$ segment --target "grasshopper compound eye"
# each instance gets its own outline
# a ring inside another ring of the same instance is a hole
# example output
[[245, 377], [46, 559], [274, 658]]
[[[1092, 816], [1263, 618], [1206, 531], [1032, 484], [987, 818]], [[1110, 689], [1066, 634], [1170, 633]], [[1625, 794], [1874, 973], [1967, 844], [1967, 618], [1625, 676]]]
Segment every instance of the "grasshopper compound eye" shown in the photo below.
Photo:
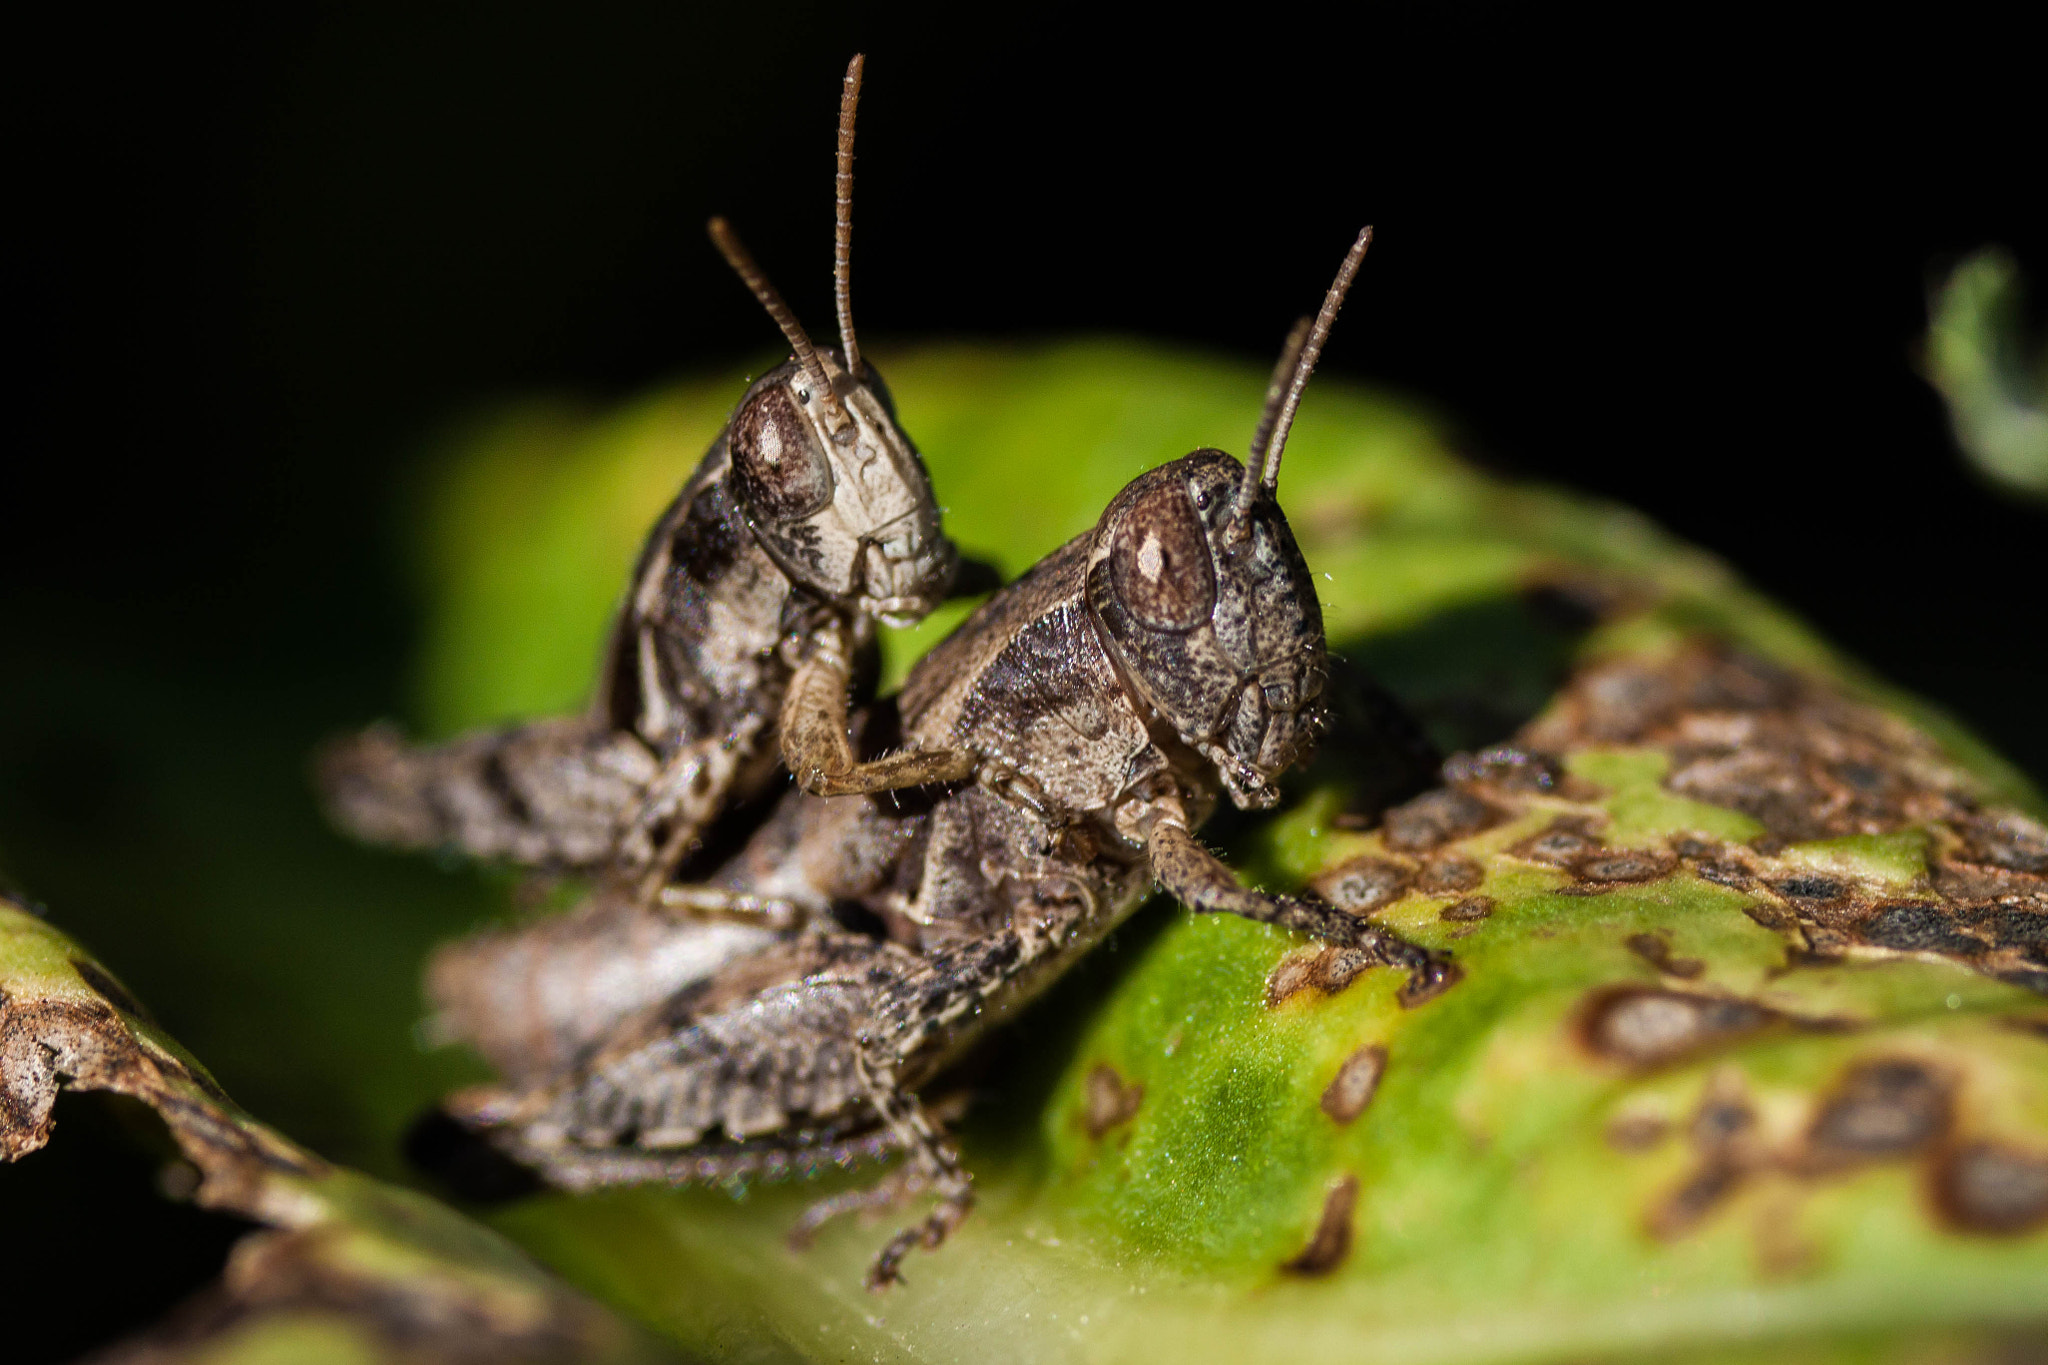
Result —
[[830, 503], [835, 485], [830, 463], [786, 386], [763, 387], [743, 405], [732, 424], [729, 450], [745, 505], [769, 520], [787, 522], [811, 516]]
[[1127, 511], [1117, 531], [1108, 562], [1112, 588], [1122, 605], [1143, 625], [1159, 632], [1187, 632], [1208, 620], [1216, 602], [1216, 582], [1207, 535], [1183, 485], [1162, 482], [1140, 496]]

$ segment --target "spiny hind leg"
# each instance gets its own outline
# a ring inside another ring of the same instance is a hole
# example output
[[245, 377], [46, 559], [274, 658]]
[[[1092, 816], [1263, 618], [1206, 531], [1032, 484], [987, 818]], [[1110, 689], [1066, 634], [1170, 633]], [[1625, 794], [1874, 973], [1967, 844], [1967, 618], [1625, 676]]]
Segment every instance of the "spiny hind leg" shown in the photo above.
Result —
[[791, 1250], [801, 1251], [809, 1249], [821, 1229], [829, 1222], [851, 1214], [893, 1208], [915, 1197], [928, 1187], [929, 1177], [921, 1164], [906, 1161], [873, 1183], [825, 1197], [808, 1205], [786, 1237]]
[[851, 669], [846, 632], [842, 625], [820, 630], [811, 653], [794, 673], [780, 716], [781, 744], [784, 761], [802, 789], [814, 795], [835, 796], [877, 793], [901, 788], [956, 781], [972, 776], [978, 762], [972, 753], [961, 750], [906, 750], [862, 763], [855, 755], [848, 736]]
[[871, 1264], [865, 1286], [872, 1291], [880, 1291], [900, 1281], [900, 1264], [914, 1247], [937, 1248], [966, 1217], [974, 1205], [972, 1181], [951, 1141], [941, 1132], [917, 1097], [902, 1090], [896, 1083], [891, 1066], [860, 1056], [856, 1063], [858, 1076], [877, 1114], [907, 1152], [904, 1168], [891, 1178], [902, 1182], [908, 1194], [910, 1181], [937, 1194], [936, 1203], [925, 1219], [895, 1234]]
[[330, 819], [366, 842], [410, 848], [452, 848], [474, 857], [499, 858], [527, 866], [574, 868], [599, 866], [615, 856], [622, 828], [640, 804], [659, 767], [653, 754], [634, 736], [605, 729], [583, 719], [563, 718], [475, 733], [439, 745], [411, 746], [390, 725], [379, 725], [328, 745], [317, 762], [317, 782]]
[[[841, 1217], [896, 1208], [928, 1190], [932, 1181], [926, 1164], [906, 1160], [877, 1181], [817, 1200], [805, 1210], [787, 1236], [791, 1250], [808, 1250], [824, 1225]], [[954, 1092], [924, 1107], [931, 1123], [945, 1126], [964, 1114], [971, 1098], [966, 1092]], [[893, 1130], [884, 1128], [866, 1138], [876, 1153], [901, 1151], [901, 1136]]]

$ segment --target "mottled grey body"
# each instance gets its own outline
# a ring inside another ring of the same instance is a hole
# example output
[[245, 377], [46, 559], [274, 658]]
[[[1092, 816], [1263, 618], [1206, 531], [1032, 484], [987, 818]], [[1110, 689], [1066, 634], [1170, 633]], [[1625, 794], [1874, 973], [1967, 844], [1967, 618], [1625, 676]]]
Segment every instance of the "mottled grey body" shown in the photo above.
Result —
[[[677, 817], [701, 821], [716, 806], [756, 796], [778, 769], [774, 746], [763, 742], [778, 714], [813, 615], [825, 610], [816, 597], [799, 591], [753, 535], [730, 485], [728, 438], [724, 433], [651, 532], [612, 628], [597, 691], [586, 713], [479, 732], [438, 746], [409, 747], [386, 725], [330, 748], [320, 766], [321, 785], [336, 823], [367, 841], [411, 848], [453, 848], [471, 856], [559, 870], [644, 866], [653, 859]], [[785, 381], [785, 366], [754, 387]]]
[[321, 762], [320, 782], [335, 823], [366, 840], [414, 848], [445, 848], [528, 866], [628, 874], [649, 904], [716, 814], [761, 792], [776, 770], [776, 731], [794, 679], [805, 669], [804, 715], [844, 718], [876, 618], [907, 625], [929, 612], [949, 591], [956, 566], [920, 456], [900, 427], [881, 379], [859, 357], [848, 296], [853, 129], [864, 63], [856, 56], [843, 82], [839, 117], [835, 275], [842, 353], [816, 348], [723, 220], [711, 221], [712, 239], [784, 333], [793, 358], [752, 384], [698, 469], [649, 535], [615, 623], [599, 685], [586, 715], [473, 734], [439, 746], [410, 748], [387, 726], [331, 747]]
[[[827, 1200], [814, 1218], [923, 1187], [938, 1195], [931, 1215], [887, 1244], [870, 1271], [871, 1286], [887, 1285], [912, 1245], [936, 1246], [972, 1207], [971, 1180], [915, 1092], [1066, 969], [1133, 910], [1155, 879], [1195, 910], [1229, 912], [1320, 936], [1409, 973], [1404, 999], [1417, 1003], [1454, 979], [1449, 963], [1323, 901], [1249, 891], [1192, 835], [1223, 794], [1241, 808], [1273, 804], [1277, 777], [1304, 756], [1319, 727], [1328, 656], [1313, 582], [1273, 493], [1281, 444], [1317, 353], [1371, 235], [1355, 242], [1313, 328], [1298, 327], [1278, 368], [1248, 466], [1206, 449], [1141, 475], [1115, 497], [1096, 525], [992, 598], [914, 668], [894, 706], [868, 716], [869, 750], [889, 731], [901, 747], [879, 756], [858, 754], [845, 721], [846, 636], [825, 629], [783, 705], [784, 751], [798, 784], [709, 884], [663, 892], [664, 906], [753, 917], [758, 947], [702, 951], [668, 997], [645, 1005], [629, 991], [566, 1025], [548, 1010], [548, 1057], [576, 1059], [558, 1075], [541, 1066], [508, 1071], [509, 1089], [466, 1095], [452, 1107], [505, 1151], [569, 1188], [654, 1179], [697, 1180], [824, 1163], [896, 1145], [911, 1158], [876, 1194]], [[516, 997], [464, 979], [490, 965], [482, 957], [436, 978], [444, 1003], [459, 995], [473, 1006], [463, 1021], [489, 1054], [520, 1034]], [[616, 930], [592, 922], [530, 932], [595, 945]], [[714, 932], [709, 919], [677, 936]]]
[[[335, 820], [365, 840], [416, 848], [447, 848], [527, 866], [667, 878], [663, 858], [675, 859], [722, 810], [758, 798], [779, 776], [775, 724], [792, 682], [825, 641], [833, 661], [872, 649], [870, 606], [922, 613], [950, 579], [953, 552], [936, 531], [920, 465], [877, 461], [879, 477], [922, 492], [919, 499], [876, 497], [870, 519], [891, 537], [879, 547], [846, 533], [769, 537], [745, 507], [729, 445], [754, 441], [750, 415], [801, 376], [791, 365], [763, 377], [647, 540], [615, 622], [592, 706], [582, 717], [552, 719], [466, 736], [441, 746], [409, 747], [383, 725], [330, 749], [321, 762], [322, 785]], [[439, 952], [429, 978], [441, 1035], [474, 1043], [509, 1078], [535, 1082], [566, 1067], [628, 1015], [773, 934], [759, 927], [724, 923], [709, 931], [652, 907], [652, 897], [601, 894], [570, 917], [528, 930], [484, 934]], [[870, 400], [870, 427], [894, 420], [879, 400]], [[838, 671], [838, 710], [844, 714], [849, 675]], [[835, 579], [852, 590], [835, 596], [816, 586]]]
[[[1194, 908], [1243, 914], [1362, 948], [1410, 972], [1418, 999], [1448, 964], [1322, 902], [1246, 891], [1191, 835], [1224, 790], [1244, 806], [1261, 800], [1314, 734], [1325, 649], [1311, 581], [1276, 503], [1264, 495], [1249, 508], [1250, 531], [1233, 534], [1232, 498], [1242, 467], [1221, 452], [1202, 451], [1140, 477], [1115, 500], [1096, 529], [1061, 548], [989, 602], [914, 669], [898, 701], [904, 752], [969, 752], [980, 776], [928, 799], [826, 798], [794, 790], [709, 889], [785, 904], [808, 924], [695, 980], [623, 1026], [555, 1082], [478, 1101], [468, 1115], [510, 1152], [570, 1188], [655, 1178], [695, 1179], [747, 1170], [763, 1151], [820, 1153], [862, 1131], [885, 1128], [941, 1199], [932, 1217], [885, 1249], [873, 1277], [886, 1284], [911, 1244], [936, 1242], [969, 1208], [969, 1185], [955, 1153], [924, 1117], [913, 1092], [1062, 973], [1135, 908], [1156, 877]], [[1229, 541], [1228, 573], [1177, 619], [1135, 617], [1114, 580], [1123, 561], [1161, 552], [1184, 561]], [[850, 905], [886, 926], [886, 938], [831, 927]]]

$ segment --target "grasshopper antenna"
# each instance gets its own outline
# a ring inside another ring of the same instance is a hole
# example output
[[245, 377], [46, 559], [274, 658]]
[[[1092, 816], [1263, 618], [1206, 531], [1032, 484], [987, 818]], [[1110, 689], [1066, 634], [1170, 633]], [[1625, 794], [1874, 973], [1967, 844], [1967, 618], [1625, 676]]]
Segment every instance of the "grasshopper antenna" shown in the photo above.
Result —
[[816, 392], [820, 395], [829, 424], [836, 430], [850, 423], [813, 344], [785, 302], [740, 241], [727, 221], [721, 217], [713, 217], [708, 224], [709, 235], [727, 262], [777, 324]]
[[1304, 315], [1296, 321], [1287, 338], [1268, 384], [1260, 418], [1254, 433], [1246, 461], [1247, 467], [1263, 469], [1265, 454], [1271, 439], [1283, 400], [1308, 338], [1314, 319]]
[[855, 54], [844, 75], [837, 138], [834, 280], [837, 321], [846, 371], [854, 381], [859, 383], [860, 357], [852, 318], [850, 296], [850, 262], [855, 119], [864, 70], [864, 54]]
[[[1238, 534], [1243, 534], [1245, 519], [1260, 487], [1270, 490], [1276, 486], [1281, 457], [1304, 390], [1371, 241], [1374, 231], [1369, 225], [1362, 230], [1345, 257], [1305, 338], [1295, 345], [1302, 332], [1299, 326], [1291, 333], [1262, 414], [1231, 515]], [[1277, 383], [1283, 370], [1290, 373], [1283, 394]], [[1288, 352], [1293, 352], [1292, 365], [1288, 365]]]

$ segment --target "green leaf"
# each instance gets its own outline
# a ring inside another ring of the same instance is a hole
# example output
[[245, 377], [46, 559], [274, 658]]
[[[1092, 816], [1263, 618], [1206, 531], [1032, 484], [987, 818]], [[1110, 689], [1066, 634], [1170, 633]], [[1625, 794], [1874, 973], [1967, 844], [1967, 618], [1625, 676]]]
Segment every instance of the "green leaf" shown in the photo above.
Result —
[[169, 1129], [199, 1204], [271, 1225], [239, 1242], [224, 1281], [150, 1339], [124, 1348], [134, 1359], [244, 1362], [442, 1358], [479, 1354], [526, 1360], [651, 1361], [665, 1357], [618, 1318], [554, 1280], [505, 1240], [423, 1195], [377, 1182], [319, 1159], [233, 1105], [210, 1074], [151, 1021], [127, 989], [73, 942], [21, 906], [0, 899], [0, 1160], [22, 1161], [53, 1139], [57, 1089], [110, 1091], [147, 1104]]
[[2048, 348], [2042, 348], [2030, 363], [2021, 333], [2023, 280], [2010, 253], [1986, 247], [1958, 264], [1934, 295], [1925, 355], [1931, 380], [1946, 401], [1958, 445], [1982, 475], [2008, 492], [2048, 501]]
[[[2030, 986], [2044, 904], [2038, 797], [2021, 776], [1935, 710], [1869, 677], [1712, 560], [1621, 507], [1485, 477], [1456, 459], [1430, 413], [1323, 377], [1308, 395], [1280, 487], [1323, 596], [1333, 647], [1380, 678], [1449, 751], [1523, 737], [1563, 761], [1547, 788], [1474, 767], [1459, 787], [1492, 821], [1431, 842], [1427, 802], [1380, 831], [1341, 827], [1369, 777], [1327, 753], [1275, 816], [1218, 826], [1232, 864], [1267, 886], [1397, 884], [1374, 916], [1456, 956], [1464, 977], [1437, 999], [1404, 1006], [1384, 971], [1356, 975], [1283, 933], [1152, 904], [997, 1041], [961, 1134], [981, 1204], [947, 1247], [909, 1260], [906, 1286], [872, 1297], [860, 1272], [892, 1224], [834, 1226], [804, 1255], [783, 1244], [802, 1207], [869, 1174], [737, 1191], [646, 1189], [534, 1198], [483, 1213], [497, 1229], [596, 1297], [709, 1359], [772, 1359], [1901, 1360], [2035, 1341], [2048, 1325], [2048, 1242], [2029, 1201], [2048, 1149], [2048, 1008]], [[513, 912], [504, 879], [345, 846], [312, 828], [294, 752], [262, 736], [234, 747], [191, 742], [168, 767], [185, 786], [160, 842], [111, 867], [101, 850], [42, 842], [15, 855], [18, 870], [91, 910], [90, 935], [251, 1105], [333, 1157], [391, 1176], [405, 1121], [477, 1066], [414, 1042], [419, 964], [431, 940]], [[638, 541], [706, 448], [743, 384], [737, 375], [676, 386], [607, 414], [525, 404], [452, 444], [415, 518], [426, 632], [412, 722], [427, 733], [580, 705]], [[1015, 574], [1094, 519], [1130, 476], [1203, 444], [1243, 449], [1265, 384], [1261, 369], [1127, 343], [1081, 342], [1021, 350], [915, 349], [880, 358], [962, 545]], [[892, 679], [960, 617], [960, 608], [885, 641]], [[199, 698], [154, 724], [170, 735], [217, 703]], [[165, 870], [143, 891], [127, 866]]]
[[[1400, 897], [1381, 920], [1456, 954], [1466, 978], [1438, 1001], [1406, 1010], [1385, 973], [1268, 1003], [1277, 982], [1317, 956], [1278, 931], [1156, 907], [1012, 1030], [964, 1133], [982, 1204], [946, 1249], [911, 1260], [907, 1287], [875, 1299], [858, 1287], [882, 1229], [837, 1227], [799, 1257], [781, 1239], [804, 1205], [846, 1181], [735, 1192], [646, 1190], [535, 1199], [496, 1216], [497, 1225], [589, 1288], [706, 1352], [797, 1358], [1077, 1358], [1509, 1360], [1779, 1343], [1797, 1359], [1826, 1339], [1855, 1359], [1918, 1348], [1919, 1335], [2042, 1321], [2048, 1297], [2048, 1237], [1973, 1229], [1926, 1191], [1988, 1172], [2048, 1173], [2048, 1045], [2013, 1024], [2042, 1013], [2038, 995], [1976, 970], [1995, 958], [2022, 982], [2024, 944], [1968, 939], [1974, 955], [1895, 951], [1853, 931], [1885, 896], [1918, 897], [1949, 924], [1970, 913], [1935, 892], [1930, 860], [1955, 853], [1974, 802], [2038, 804], [2023, 779], [1935, 713], [1878, 685], [1705, 557], [1619, 507], [1485, 479], [1454, 458], [1428, 416], [1387, 398], [1319, 379], [1289, 449], [1281, 492], [1321, 586], [1333, 647], [1372, 666], [1448, 746], [1499, 740], [1573, 676], [1670, 681], [1741, 659], [1776, 660], [1803, 701], [1759, 717], [1825, 745], [1870, 732], [1884, 772], [1926, 797], [1819, 838], [1774, 839], [1771, 824], [1828, 823], [1817, 791], [1794, 813], [1672, 789], [1673, 737], [1597, 744], [1551, 715], [1570, 778], [1558, 792], [1501, 800], [1505, 823], [1418, 856], [1329, 826], [1344, 800], [1341, 777], [1231, 841], [1235, 861], [1280, 886], [1357, 857], [1388, 859], [1418, 881], [1447, 860], [1474, 864], [1477, 888]], [[552, 428], [544, 475], [502, 428], [456, 452], [425, 532], [440, 547], [427, 587], [437, 619], [422, 672], [422, 710], [437, 731], [575, 704], [641, 528], [696, 461], [739, 383], [672, 389], [571, 434]], [[1129, 345], [1082, 342], [1033, 351], [913, 350], [883, 365], [945, 498], [950, 533], [1013, 573], [1082, 529], [1135, 472], [1205, 444], [1242, 444], [1262, 392], [1256, 370]], [[1921, 1066], [1950, 1117], [1899, 1152], [1833, 1167], [1814, 1126], [1871, 1065]], [[1677, 1001], [1732, 1000], [1764, 1022], [1644, 1062], [1599, 1055], [1583, 1039], [1601, 992], [1632, 983]], [[1653, 854], [1658, 875], [1599, 888], [1513, 851], [1561, 818], [1599, 829], [1607, 852]], [[1685, 1131], [1725, 1091], [1760, 1130], [1732, 1175]], [[1345, 1059], [1384, 1047], [1385, 1075], [1365, 1114], [1340, 1125], [1321, 1101]], [[1332, 1190], [1355, 1180], [1348, 1250], [1322, 1275], [1301, 1273]], [[1829, 876], [1845, 887], [1830, 930], [1770, 887]], [[1544, 591], [1598, 603], [1607, 624], [1583, 640], [1544, 622]], [[1740, 887], [1718, 884], [1671, 850], [1688, 839], [1741, 864]], [[958, 619], [957, 612], [889, 640], [891, 677]], [[1107, 1129], [1092, 1112], [1105, 1090], [1136, 1105]], [[1491, 902], [1484, 921], [1441, 918], [1474, 895]], [[1687, 1181], [1728, 1186], [1693, 1213]], [[1617, 1149], [1616, 1125], [1660, 1136]], [[2038, 876], [2011, 882], [2048, 912]], [[1647, 950], [1696, 974], [1661, 974]], [[521, 608], [545, 580], [547, 611]]]

